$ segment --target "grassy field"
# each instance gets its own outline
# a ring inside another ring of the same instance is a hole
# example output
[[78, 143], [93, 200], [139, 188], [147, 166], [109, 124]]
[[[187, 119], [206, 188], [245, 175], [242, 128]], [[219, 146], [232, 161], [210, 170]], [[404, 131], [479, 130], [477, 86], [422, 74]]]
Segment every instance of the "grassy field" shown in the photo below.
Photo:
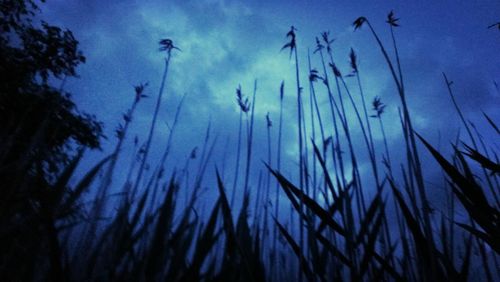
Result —
[[[27, 181], [9, 182], [9, 191], [21, 191], [15, 196], [25, 200], [29, 208], [21, 208], [13, 202], [2, 201], [5, 213], [2, 219], [0, 277], [4, 281], [46, 280], [52, 281], [291, 281], [497, 281], [500, 277], [500, 167], [497, 148], [500, 131], [493, 119], [485, 113], [483, 122], [495, 135], [496, 140], [485, 140], [477, 129], [460, 110], [453, 93], [455, 85], [443, 73], [443, 82], [449, 92], [451, 108], [455, 110], [465, 133], [450, 144], [451, 155], [444, 155], [425, 139], [429, 132], [415, 132], [405, 85], [407, 78], [402, 70], [396, 35], [398, 20], [391, 11], [386, 20], [391, 40], [383, 43], [368, 19], [361, 17], [354, 21], [355, 36], [369, 36], [386, 63], [384, 76], [392, 78], [397, 93], [399, 114], [400, 134], [403, 141], [399, 148], [389, 147], [386, 135], [385, 103], [364, 87], [362, 73], [354, 49], [349, 54], [350, 70], [343, 74], [335, 62], [331, 46], [333, 41], [328, 33], [322, 33], [307, 58], [299, 57], [297, 42], [298, 31], [292, 26], [281, 51], [294, 62], [296, 79], [285, 83], [295, 86], [293, 93], [286, 93], [282, 81], [279, 94], [279, 118], [272, 120], [266, 115], [266, 131], [255, 131], [255, 109], [259, 107], [257, 81], [248, 95], [238, 86], [235, 95], [239, 111], [239, 130], [231, 137], [237, 140], [235, 163], [226, 163], [224, 177], [220, 171], [224, 156], [214, 155], [214, 147], [225, 143], [213, 137], [209, 124], [203, 144], [194, 149], [187, 160], [170, 160], [178, 121], [182, 117], [183, 99], [176, 109], [166, 144], [155, 144], [153, 140], [157, 127], [159, 110], [168, 82], [171, 57], [179, 55], [172, 39], [159, 41], [165, 64], [156, 100], [147, 134], [141, 143], [128, 135], [129, 125], [134, 122], [135, 109], [145, 97], [146, 84], [136, 85], [130, 107], [123, 116], [116, 131], [117, 142], [113, 152], [80, 175], [75, 171], [85, 153], [81, 150], [43, 191], [44, 195], [26, 195], [20, 187], [37, 185]], [[283, 172], [283, 111], [285, 103], [291, 103], [295, 120], [296, 172]], [[430, 200], [426, 169], [441, 169], [443, 197]], [[156, 165], [149, 162], [153, 145], [165, 149]], [[133, 156], [122, 157], [124, 144], [134, 144]], [[255, 136], [265, 136], [267, 146], [255, 146]], [[421, 164], [424, 155], [433, 157], [434, 165]], [[203, 199], [207, 184], [215, 201]], [[316, 69], [310, 65], [312, 55], [322, 62]], [[256, 159], [256, 150], [266, 153], [266, 160]], [[299, 60], [307, 60], [309, 69], [300, 69]], [[1, 163], [2, 175], [9, 163]], [[126, 178], [117, 179], [117, 169]], [[300, 80], [305, 72], [309, 80]], [[130, 164], [120, 161], [132, 158]]]

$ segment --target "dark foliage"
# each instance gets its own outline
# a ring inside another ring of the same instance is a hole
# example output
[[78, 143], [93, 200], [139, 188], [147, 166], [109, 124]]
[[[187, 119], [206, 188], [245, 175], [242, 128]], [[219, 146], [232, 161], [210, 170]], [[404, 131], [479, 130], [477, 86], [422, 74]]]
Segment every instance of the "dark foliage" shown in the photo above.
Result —
[[[0, 2], [0, 119], [2, 123], [0, 130], [0, 182], [2, 186], [0, 206], [0, 280], [6, 281], [19, 280], [27, 281], [36, 277], [37, 272], [49, 266], [53, 280], [59, 280], [62, 272], [59, 260], [59, 245], [57, 236], [56, 223], [59, 219], [66, 218], [73, 212], [64, 214], [55, 210], [62, 205], [68, 179], [64, 179], [64, 173], [60, 171], [65, 167], [68, 172], [74, 169], [81, 155], [74, 157], [77, 147], [98, 148], [101, 135], [101, 125], [92, 116], [78, 112], [68, 93], [51, 85], [50, 81], [64, 80], [68, 77], [76, 76], [76, 66], [86, 60], [78, 49], [78, 42], [69, 30], [63, 30], [45, 22], [35, 23], [31, 20], [39, 8], [31, 1], [5, 1]], [[56, 186], [64, 187], [59, 190]], [[63, 177], [56, 181], [59, 176]]]

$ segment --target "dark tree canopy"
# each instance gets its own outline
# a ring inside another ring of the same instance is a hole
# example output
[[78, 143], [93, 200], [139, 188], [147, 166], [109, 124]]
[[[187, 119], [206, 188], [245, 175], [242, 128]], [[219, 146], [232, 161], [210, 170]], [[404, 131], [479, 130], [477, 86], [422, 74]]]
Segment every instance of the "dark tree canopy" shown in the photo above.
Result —
[[51, 85], [48, 81], [62, 80], [76, 75], [75, 67], [86, 60], [78, 48], [78, 43], [71, 31], [62, 29], [44, 22], [35, 23], [31, 20], [38, 8], [32, 1], [9, 1], [3, 0], [1, 6], [0, 27], [2, 31], [0, 37], [0, 117], [3, 123], [0, 133], [2, 145], [2, 162], [13, 162], [37, 153], [36, 158], [45, 161], [45, 165], [54, 172], [59, 164], [64, 164], [71, 152], [69, 144], [77, 144], [92, 148], [98, 148], [101, 134], [101, 125], [91, 116], [78, 112], [68, 93]]
[[[60, 219], [71, 217], [74, 211], [65, 211], [63, 215], [55, 210], [68, 192], [58, 181], [75, 154], [83, 148], [99, 148], [99, 140], [102, 136], [101, 124], [92, 116], [78, 111], [69, 94], [59, 87], [51, 85], [60, 85], [66, 78], [76, 76], [76, 67], [85, 60], [71, 31], [62, 29], [44, 22], [35, 22], [34, 17], [39, 7], [32, 1], [9, 0], [0, 0], [0, 119], [2, 123], [0, 133], [0, 211], [0, 281], [27, 281], [34, 280], [50, 266], [53, 281], [60, 281], [61, 271], [58, 260], [58, 242], [55, 222]], [[48, 264], [46, 257], [52, 258], [52, 262]]]

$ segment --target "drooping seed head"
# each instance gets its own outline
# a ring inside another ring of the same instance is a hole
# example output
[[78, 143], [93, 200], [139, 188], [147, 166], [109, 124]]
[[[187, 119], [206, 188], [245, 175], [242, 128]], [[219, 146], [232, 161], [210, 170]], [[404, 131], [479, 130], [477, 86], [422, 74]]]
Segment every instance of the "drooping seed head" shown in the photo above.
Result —
[[368, 20], [364, 17], [360, 17], [358, 18], [353, 22], [354, 30], [356, 30], [362, 27], [362, 25]]
[[329, 65], [332, 69], [335, 76], [337, 77], [341, 77], [342, 75], [340, 71], [336, 66], [335, 64], [331, 63], [329, 63]]
[[323, 78], [319, 75], [317, 70], [316, 69], [312, 69], [310, 72], [309, 79], [311, 82], [316, 82], [318, 79], [323, 80]]
[[282, 81], [280, 87], [280, 100], [282, 101], [284, 97], [284, 81]]
[[181, 51], [178, 47], [174, 46], [173, 41], [170, 39], [161, 39], [159, 42], [160, 46], [159, 51], [165, 51], [169, 54], [174, 49]]
[[246, 113], [248, 112], [250, 108], [250, 104], [247, 98], [244, 97], [241, 90], [241, 86], [240, 84], [236, 90], [237, 102], [242, 112]]
[[357, 57], [353, 49], [351, 48], [349, 56], [351, 68], [352, 68], [354, 73], [357, 73], [358, 71], [357, 61]]
[[267, 126], [268, 128], [272, 127], [272, 122], [269, 115], [269, 112], [267, 112], [266, 116], [266, 120]]
[[290, 41], [284, 45], [281, 49], [282, 50], [290, 48], [290, 57], [291, 59], [292, 52], [295, 50], [296, 46], [296, 36], [295, 32], [297, 29], [293, 26], [292, 25], [290, 30], [286, 35], [286, 37], [290, 37]]
[[192, 159], [196, 159], [197, 155], [197, 151], [198, 147], [197, 146], [193, 148], [190, 154], [190, 158]]

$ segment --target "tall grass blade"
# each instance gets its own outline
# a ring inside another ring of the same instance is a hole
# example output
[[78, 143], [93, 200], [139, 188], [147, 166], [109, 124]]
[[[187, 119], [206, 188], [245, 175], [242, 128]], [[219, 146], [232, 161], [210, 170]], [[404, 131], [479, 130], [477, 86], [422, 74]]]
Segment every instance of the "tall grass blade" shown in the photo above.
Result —
[[278, 227], [280, 232], [285, 238], [289, 245], [292, 249], [295, 254], [299, 259], [301, 263], [301, 268], [303, 272], [306, 276], [309, 281], [315, 281], [313, 272], [311, 270], [306, 260], [305, 259], [300, 247], [295, 241], [293, 238], [283, 226], [275, 219], [274, 218], [275, 223]]
[[277, 178], [285, 192], [296, 208], [299, 213], [300, 211], [300, 206], [297, 202], [297, 200], [293, 197], [297, 197], [299, 201], [300, 201], [317, 216], [318, 216], [321, 221], [324, 222], [340, 235], [345, 236], [346, 232], [333, 218], [329, 213], [320, 206], [311, 198], [303, 193], [302, 191], [287, 180], [278, 172], [271, 170], [271, 173]]

